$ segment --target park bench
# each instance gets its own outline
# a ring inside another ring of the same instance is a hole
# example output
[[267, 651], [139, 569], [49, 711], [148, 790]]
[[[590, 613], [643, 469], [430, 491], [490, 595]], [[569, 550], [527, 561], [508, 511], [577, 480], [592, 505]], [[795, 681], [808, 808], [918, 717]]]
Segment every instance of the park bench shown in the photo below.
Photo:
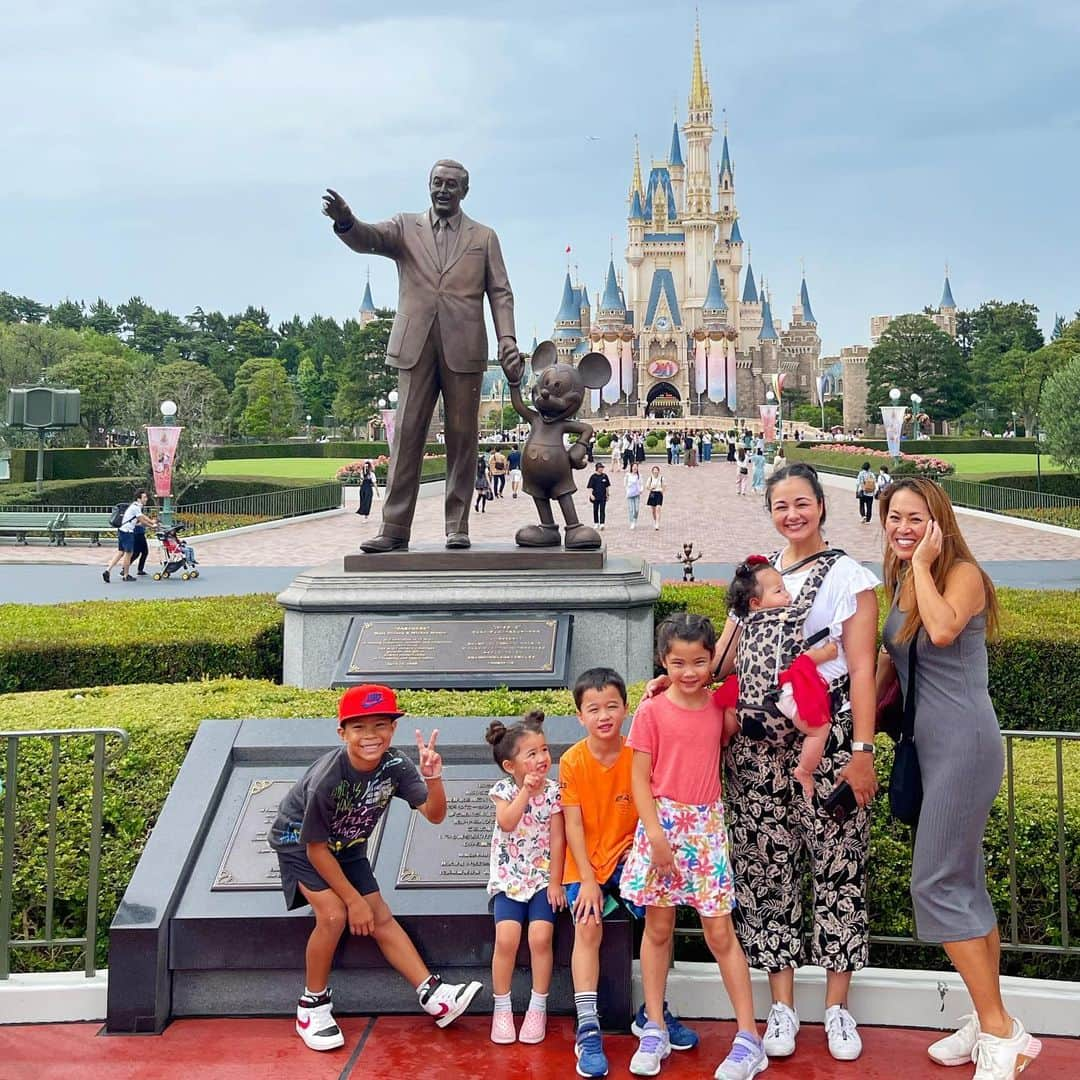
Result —
[[56, 542], [55, 528], [62, 515], [54, 511], [0, 511], [0, 533], [14, 533], [18, 543], [26, 545], [28, 533], [41, 533], [49, 536], [51, 544]]
[[110, 524], [110, 514], [106, 512], [75, 511], [61, 513], [53, 528], [57, 544], [66, 546], [66, 534], [74, 532], [89, 534], [89, 541], [92, 546], [100, 546], [100, 533], [105, 532], [116, 532], [115, 527]]

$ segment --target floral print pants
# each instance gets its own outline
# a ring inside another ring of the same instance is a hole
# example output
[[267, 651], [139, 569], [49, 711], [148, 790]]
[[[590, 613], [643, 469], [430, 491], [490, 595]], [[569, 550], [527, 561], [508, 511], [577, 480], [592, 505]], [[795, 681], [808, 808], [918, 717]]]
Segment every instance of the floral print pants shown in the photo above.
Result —
[[[815, 794], [811, 805], [793, 775], [803, 741], [799, 739], [784, 747], [739, 736], [730, 743], [725, 756], [724, 798], [736, 891], [735, 928], [750, 966], [773, 973], [809, 962], [834, 971], [858, 970], [868, 959], [868, 917], [866, 903], [866, 873], [870, 825], [869, 810], [860, 809], [840, 824], [825, 814], [820, 805], [833, 789], [835, 777], [850, 760], [851, 715], [846, 711], [833, 720], [822, 761], [814, 776]], [[812, 886], [811, 912], [803, 912], [807, 875]]]

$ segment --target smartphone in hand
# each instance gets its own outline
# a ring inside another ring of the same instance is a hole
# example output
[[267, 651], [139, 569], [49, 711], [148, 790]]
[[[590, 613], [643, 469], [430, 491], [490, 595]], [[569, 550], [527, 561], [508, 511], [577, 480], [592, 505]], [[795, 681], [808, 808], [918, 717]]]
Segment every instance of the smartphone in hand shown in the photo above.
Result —
[[854, 813], [858, 807], [854, 792], [846, 781], [841, 781], [824, 801], [823, 808], [834, 820], [841, 822]]

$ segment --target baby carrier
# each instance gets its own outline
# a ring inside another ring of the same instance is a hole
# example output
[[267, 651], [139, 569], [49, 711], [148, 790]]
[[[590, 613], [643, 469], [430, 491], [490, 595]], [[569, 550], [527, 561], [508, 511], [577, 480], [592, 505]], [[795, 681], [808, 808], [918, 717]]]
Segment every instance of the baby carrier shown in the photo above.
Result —
[[[796, 571], [812, 561], [816, 562], [798, 596], [786, 607], [752, 611], [742, 621], [742, 630], [736, 653], [735, 668], [738, 679], [738, 713], [744, 736], [782, 746], [790, 743], [798, 734], [793, 722], [776, 707], [780, 696], [779, 675], [805, 650], [828, 637], [828, 626], [804, 641], [803, 626], [819, 590], [829, 570], [845, 553], [838, 549], [829, 549], [779, 572], [786, 574]], [[834, 700], [839, 687], [830, 686]], [[775, 555], [769, 559], [775, 566]]]

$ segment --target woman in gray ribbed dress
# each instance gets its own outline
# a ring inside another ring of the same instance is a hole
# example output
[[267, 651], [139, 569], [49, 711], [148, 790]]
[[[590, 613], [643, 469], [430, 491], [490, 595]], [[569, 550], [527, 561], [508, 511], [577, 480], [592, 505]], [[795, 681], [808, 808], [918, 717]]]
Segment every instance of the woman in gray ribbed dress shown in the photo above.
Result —
[[1000, 942], [996, 916], [986, 888], [982, 841], [990, 809], [1001, 784], [1004, 762], [1000, 731], [988, 690], [986, 637], [996, 629], [998, 607], [992, 582], [978, 565], [960, 533], [948, 496], [931, 480], [906, 477], [891, 484], [880, 496], [880, 512], [886, 538], [884, 578], [891, 605], [884, 629], [884, 651], [877, 674], [880, 689], [896, 670], [906, 696], [908, 684], [908, 649], [917, 634], [914, 730], [924, 792], [914, 851], [911, 887], [918, 937], [942, 944], [970, 992], [976, 1012], [960, 1030], [929, 1047], [930, 1058], [945, 1066], [976, 1062], [975, 1080], [1011, 1080], [1042, 1048], [1004, 1008], [999, 983]]

